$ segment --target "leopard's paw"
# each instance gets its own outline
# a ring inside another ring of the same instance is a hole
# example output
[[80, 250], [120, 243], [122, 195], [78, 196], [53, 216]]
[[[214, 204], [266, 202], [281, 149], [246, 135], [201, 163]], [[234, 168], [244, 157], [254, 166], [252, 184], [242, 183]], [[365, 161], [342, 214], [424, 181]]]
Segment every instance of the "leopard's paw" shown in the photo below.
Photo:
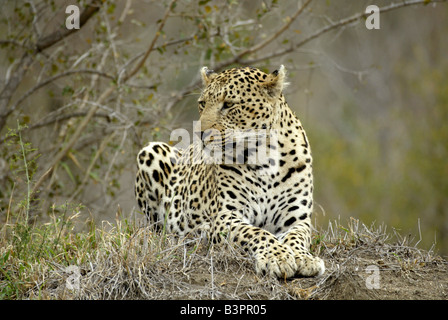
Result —
[[290, 248], [286, 246], [279, 245], [265, 251], [256, 254], [255, 259], [255, 267], [257, 274], [263, 275], [267, 275], [280, 278], [291, 278], [296, 274], [297, 270], [297, 266], [294, 254]]
[[325, 264], [323, 260], [321, 258], [317, 257], [313, 257], [312, 255], [308, 254], [302, 254], [304, 255], [299, 255], [295, 257], [296, 262], [297, 266], [297, 274], [303, 276], [321, 276], [325, 271]]

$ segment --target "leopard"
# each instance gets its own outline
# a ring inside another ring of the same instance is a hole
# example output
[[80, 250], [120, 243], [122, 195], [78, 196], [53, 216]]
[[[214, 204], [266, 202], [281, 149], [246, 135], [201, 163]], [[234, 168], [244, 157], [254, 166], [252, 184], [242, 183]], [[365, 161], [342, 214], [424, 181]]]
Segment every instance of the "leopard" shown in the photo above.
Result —
[[138, 206], [154, 227], [182, 236], [193, 234], [205, 234], [211, 246], [227, 243], [238, 248], [253, 261], [256, 274], [281, 278], [308, 277], [321, 276], [325, 271], [325, 262], [310, 252], [312, 229], [311, 219], [313, 212], [313, 176], [311, 147], [305, 131], [299, 119], [287, 104], [283, 91], [288, 86], [286, 68], [282, 65], [271, 73], [249, 66], [231, 68], [217, 73], [203, 66], [199, 71], [203, 87], [198, 100], [199, 119], [194, 128], [196, 140], [187, 146], [180, 147], [164, 142], [150, 142], [140, 150], [137, 156], [137, 171], [134, 190]]

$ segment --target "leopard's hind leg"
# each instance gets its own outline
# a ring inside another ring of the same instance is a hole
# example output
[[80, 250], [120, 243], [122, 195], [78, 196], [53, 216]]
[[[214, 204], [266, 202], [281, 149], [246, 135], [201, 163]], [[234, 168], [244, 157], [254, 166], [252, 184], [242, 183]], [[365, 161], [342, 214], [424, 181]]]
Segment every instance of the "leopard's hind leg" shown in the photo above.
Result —
[[169, 184], [169, 179], [179, 157], [179, 152], [176, 148], [172, 147], [165, 143], [157, 142], [151, 142], [138, 152], [137, 160], [138, 168], [135, 185], [135, 195], [139, 206], [142, 211], [147, 217], [150, 222], [155, 224], [156, 227], [163, 225], [165, 219], [167, 199], [171, 198], [171, 190]]

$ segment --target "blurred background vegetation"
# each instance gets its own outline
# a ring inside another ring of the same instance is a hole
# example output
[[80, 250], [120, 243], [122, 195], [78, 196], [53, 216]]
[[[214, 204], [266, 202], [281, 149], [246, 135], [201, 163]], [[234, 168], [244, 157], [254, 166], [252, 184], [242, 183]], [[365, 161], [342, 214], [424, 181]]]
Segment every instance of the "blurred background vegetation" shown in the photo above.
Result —
[[[172, 129], [180, 128], [191, 129], [193, 120], [198, 118], [196, 101], [201, 88], [197, 71], [205, 65], [216, 71], [235, 66], [250, 65], [272, 72], [282, 63], [287, 67], [291, 84], [285, 93], [290, 106], [297, 114], [306, 128], [313, 149], [317, 225], [324, 225], [329, 219], [355, 217], [366, 223], [383, 223], [406, 234], [411, 234], [425, 249], [434, 245], [442, 254], [448, 255], [448, 57], [448, 4], [414, 0], [415, 6], [399, 2], [394, 8], [389, 1], [374, 1], [382, 10], [379, 30], [366, 30], [364, 10], [373, 1], [333, 0], [170, 1], [148, 0], [36, 0], [22, 1], [2, 0], [0, 19], [0, 222], [5, 223], [16, 210], [25, 211], [30, 220], [44, 220], [50, 212], [65, 212], [67, 205], [74, 205], [80, 213], [97, 221], [114, 219], [116, 212], [138, 215], [133, 193], [136, 154], [143, 145], [152, 140], [168, 141]], [[76, 3], [81, 13], [81, 29], [69, 31], [65, 28], [66, 6]]]

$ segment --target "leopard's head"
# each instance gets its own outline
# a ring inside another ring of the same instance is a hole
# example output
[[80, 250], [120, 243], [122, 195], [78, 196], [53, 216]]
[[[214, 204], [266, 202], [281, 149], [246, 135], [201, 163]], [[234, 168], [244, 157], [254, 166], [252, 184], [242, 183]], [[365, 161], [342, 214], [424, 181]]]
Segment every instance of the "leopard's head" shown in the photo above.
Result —
[[282, 93], [285, 86], [286, 72], [283, 64], [279, 69], [269, 74], [265, 73], [258, 69], [250, 67], [235, 68], [216, 73], [205, 67], [200, 70], [204, 87], [199, 99], [200, 129], [195, 127], [196, 133], [200, 132], [203, 144], [208, 145], [227, 147], [239, 138], [259, 139], [260, 135], [265, 135], [279, 119], [279, 106], [284, 100]]
[[226, 70], [220, 73], [216, 73], [203, 66], [201, 70], [202, 81], [204, 88], [198, 100], [200, 117], [201, 131], [204, 132], [210, 129], [218, 130], [222, 135], [227, 130], [245, 130], [269, 129], [278, 119], [278, 105], [283, 98], [282, 92], [285, 86], [286, 71], [283, 64], [279, 69], [269, 74], [263, 72], [258, 69], [250, 67], [236, 68]]

